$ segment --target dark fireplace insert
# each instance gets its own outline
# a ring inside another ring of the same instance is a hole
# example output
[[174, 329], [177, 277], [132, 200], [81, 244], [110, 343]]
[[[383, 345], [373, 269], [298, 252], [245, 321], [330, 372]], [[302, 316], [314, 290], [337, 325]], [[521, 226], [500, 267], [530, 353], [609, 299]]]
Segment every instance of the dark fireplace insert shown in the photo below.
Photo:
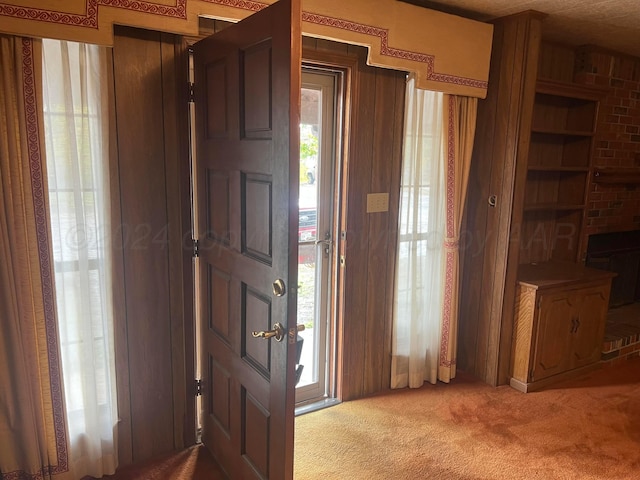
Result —
[[611, 271], [618, 274], [613, 280], [610, 301], [610, 307], [620, 306], [640, 301], [640, 230], [635, 231], [610, 233], [591, 235], [588, 242], [587, 249], [586, 266]]

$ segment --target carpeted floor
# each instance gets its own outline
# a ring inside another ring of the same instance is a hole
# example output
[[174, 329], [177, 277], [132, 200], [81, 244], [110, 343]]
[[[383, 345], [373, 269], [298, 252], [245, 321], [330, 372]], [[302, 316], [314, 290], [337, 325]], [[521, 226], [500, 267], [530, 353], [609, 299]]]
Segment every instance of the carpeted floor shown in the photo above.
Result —
[[[402, 390], [343, 404], [296, 418], [295, 480], [385, 480], [450, 479], [454, 480], [583, 479], [631, 480], [640, 478], [640, 359], [634, 359], [617, 366], [596, 371], [578, 379], [539, 392], [522, 394], [506, 386], [493, 388], [461, 375], [449, 385], [429, 385], [417, 390]], [[143, 464], [124, 468], [108, 480], [223, 480], [224, 476], [204, 447], [198, 446]]]
[[226, 476], [222, 472], [213, 458], [203, 445], [198, 445], [182, 451], [171, 453], [138, 465], [131, 465], [118, 470], [115, 475], [103, 477], [104, 480], [226, 480]]
[[495, 388], [476, 382], [462, 375], [449, 385], [431, 385], [415, 390], [403, 390], [351, 402], [296, 418], [295, 475], [296, 480], [373, 479], [625, 479], [640, 479], [640, 358], [615, 367], [598, 370], [578, 379], [538, 392], [522, 394], [507, 386]]

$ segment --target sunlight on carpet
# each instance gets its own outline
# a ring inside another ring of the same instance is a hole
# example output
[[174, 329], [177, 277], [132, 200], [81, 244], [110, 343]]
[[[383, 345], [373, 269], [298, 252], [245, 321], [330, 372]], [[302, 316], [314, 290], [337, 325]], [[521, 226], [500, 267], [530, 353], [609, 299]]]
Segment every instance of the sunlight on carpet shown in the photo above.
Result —
[[634, 359], [623, 367], [598, 370], [578, 379], [539, 392], [522, 394], [507, 386], [493, 388], [461, 375], [449, 385], [440, 384], [415, 390], [401, 390], [343, 404], [296, 418], [295, 480], [334, 479], [599, 479], [638, 479], [640, 464], [640, 359]]

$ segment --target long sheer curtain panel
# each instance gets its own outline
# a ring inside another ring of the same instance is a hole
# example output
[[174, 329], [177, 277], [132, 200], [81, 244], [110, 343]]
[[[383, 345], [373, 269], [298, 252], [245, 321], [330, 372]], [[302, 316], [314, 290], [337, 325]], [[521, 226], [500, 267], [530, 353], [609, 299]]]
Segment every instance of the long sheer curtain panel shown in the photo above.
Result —
[[437, 381], [442, 319], [445, 222], [445, 165], [443, 161], [443, 93], [415, 89], [415, 80], [410, 77], [407, 83], [405, 113], [405, 132], [401, 184], [399, 226], [393, 328], [391, 388], [410, 387], [415, 388], [422, 386], [425, 380], [433, 384]]
[[117, 422], [111, 281], [108, 145], [107, 51], [102, 47], [63, 41], [43, 40], [43, 81], [44, 115], [55, 281], [70, 449], [70, 467], [76, 479], [87, 475], [98, 477], [113, 473], [117, 465], [116, 430]]

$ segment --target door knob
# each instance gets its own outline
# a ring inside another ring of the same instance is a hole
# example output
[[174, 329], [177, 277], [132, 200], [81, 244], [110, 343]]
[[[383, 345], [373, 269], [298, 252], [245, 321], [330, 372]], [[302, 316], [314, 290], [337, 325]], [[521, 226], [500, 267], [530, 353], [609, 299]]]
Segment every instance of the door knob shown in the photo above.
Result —
[[264, 331], [253, 331], [251, 335], [255, 338], [262, 338], [266, 339], [275, 338], [275, 340], [279, 342], [283, 340], [285, 331], [283, 326], [279, 323], [275, 323], [272, 330]]
[[297, 335], [297, 333], [304, 331], [306, 328], [304, 324], [297, 324], [296, 327], [289, 329], [289, 335], [290, 339], [295, 339]]
[[283, 297], [286, 292], [286, 287], [284, 282], [282, 279], [278, 279], [274, 281], [272, 285], [273, 293], [276, 297]]

